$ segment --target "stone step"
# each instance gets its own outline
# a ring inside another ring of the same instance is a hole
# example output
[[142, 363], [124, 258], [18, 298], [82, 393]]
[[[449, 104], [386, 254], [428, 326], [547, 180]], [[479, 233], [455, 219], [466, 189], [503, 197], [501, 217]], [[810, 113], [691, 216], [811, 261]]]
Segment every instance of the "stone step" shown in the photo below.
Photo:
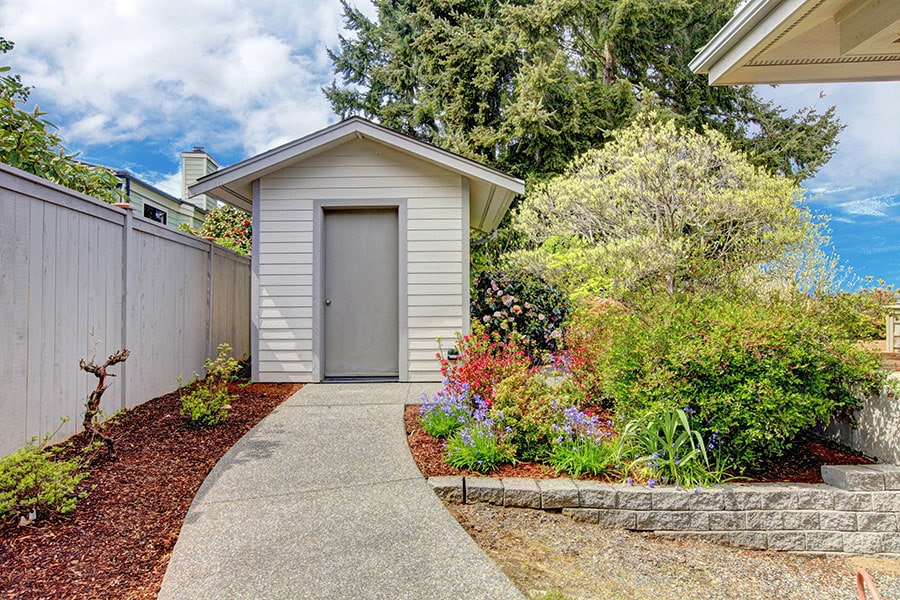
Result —
[[830, 486], [849, 491], [885, 491], [900, 490], [900, 465], [874, 464], [872, 465], [828, 465], [820, 467], [823, 481]]

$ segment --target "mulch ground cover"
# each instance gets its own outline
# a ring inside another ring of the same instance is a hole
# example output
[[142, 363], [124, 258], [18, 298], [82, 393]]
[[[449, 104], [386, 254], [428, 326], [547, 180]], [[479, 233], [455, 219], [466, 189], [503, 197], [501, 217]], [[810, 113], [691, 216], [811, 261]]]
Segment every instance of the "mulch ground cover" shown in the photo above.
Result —
[[[90, 495], [80, 501], [74, 513], [25, 526], [10, 524], [0, 527], [0, 598], [23, 600], [43, 598], [65, 599], [155, 599], [182, 523], [199, 486], [220, 457], [250, 429], [302, 386], [295, 384], [230, 384], [230, 388], [237, 396], [228, 421], [211, 429], [195, 429], [180, 414], [180, 392], [175, 392], [147, 402], [118, 416], [105, 432], [115, 440], [116, 459], [110, 459], [102, 452], [89, 469], [91, 475], [83, 483]], [[75, 448], [84, 445], [87, 441], [82, 433], [69, 440]]]
[[[807, 434], [800, 437], [792, 450], [788, 455], [760, 466], [757, 470], [746, 474], [744, 481], [772, 482], [822, 483], [820, 467], [824, 465], [871, 464], [871, 460], [835, 443], [811, 434]], [[424, 476], [485, 476], [478, 473], [452, 467], [443, 462], [444, 443], [424, 431], [418, 422], [419, 406], [411, 405], [405, 409], [405, 425], [410, 448], [417, 465]], [[488, 475], [494, 477], [526, 477], [538, 479], [560, 477], [550, 466], [533, 463], [506, 464]]]

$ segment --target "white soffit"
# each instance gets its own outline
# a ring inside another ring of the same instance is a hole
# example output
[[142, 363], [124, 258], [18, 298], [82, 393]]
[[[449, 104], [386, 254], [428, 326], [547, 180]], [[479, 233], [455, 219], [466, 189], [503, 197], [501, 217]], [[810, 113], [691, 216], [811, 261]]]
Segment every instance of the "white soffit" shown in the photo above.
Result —
[[823, 82], [852, 82], [900, 80], [900, 0], [749, 0], [698, 54], [689, 66], [695, 72], [708, 74], [711, 85]]
[[479, 219], [473, 214], [472, 227], [488, 233], [498, 226], [514, 195], [525, 193], [524, 181], [467, 158], [396, 132], [360, 117], [352, 117], [317, 132], [205, 176], [188, 188], [191, 196], [204, 194], [249, 211], [252, 203], [252, 182], [266, 175], [354, 139], [370, 139], [468, 178], [471, 182], [470, 193], [471, 211], [484, 217]]

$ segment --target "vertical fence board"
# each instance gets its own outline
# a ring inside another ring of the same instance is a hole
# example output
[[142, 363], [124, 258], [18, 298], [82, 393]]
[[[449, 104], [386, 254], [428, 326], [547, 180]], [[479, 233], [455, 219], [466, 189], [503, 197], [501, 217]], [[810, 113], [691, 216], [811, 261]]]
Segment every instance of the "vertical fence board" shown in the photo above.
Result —
[[[55, 431], [63, 416], [71, 420], [61, 431], [61, 437], [80, 429], [84, 400], [97, 379], [77, 368], [79, 358], [91, 359], [94, 339], [98, 340], [96, 360], [101, 362], [110, 354], [126, 346], [132, 350], [132, 358], [111, 370], [118, 375], [103, 398], [102, 410], [110, 415], [123, 406], [132, 407], [175, 388], [178, 374], [190, 379], [191, 373], [202, 369], [210, 336], [206, 319], [217, 340], [226, 341], [236, 348], [249, 347], [249, 260], [207, 243], [49, 183], [0, 164], [0, 340], [8, 358], [0, 364], [0, 416], [0, 457], [15, 451], [33, 437]], [[207, 289], [210, 268], [215, 269], [212, 289]], [[210, 305], [218, 308], [208, 315]]]

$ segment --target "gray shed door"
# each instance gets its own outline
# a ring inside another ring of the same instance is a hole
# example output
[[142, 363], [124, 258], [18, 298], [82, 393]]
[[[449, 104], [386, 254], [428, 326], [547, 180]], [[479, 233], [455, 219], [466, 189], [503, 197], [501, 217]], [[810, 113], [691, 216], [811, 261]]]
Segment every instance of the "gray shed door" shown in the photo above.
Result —
[[326, 210], [324, 214], [324, 345], [324, 377], [399, 377], [399, 341], [398, 214], [396, 209], [354, 209], [350, 210]]

